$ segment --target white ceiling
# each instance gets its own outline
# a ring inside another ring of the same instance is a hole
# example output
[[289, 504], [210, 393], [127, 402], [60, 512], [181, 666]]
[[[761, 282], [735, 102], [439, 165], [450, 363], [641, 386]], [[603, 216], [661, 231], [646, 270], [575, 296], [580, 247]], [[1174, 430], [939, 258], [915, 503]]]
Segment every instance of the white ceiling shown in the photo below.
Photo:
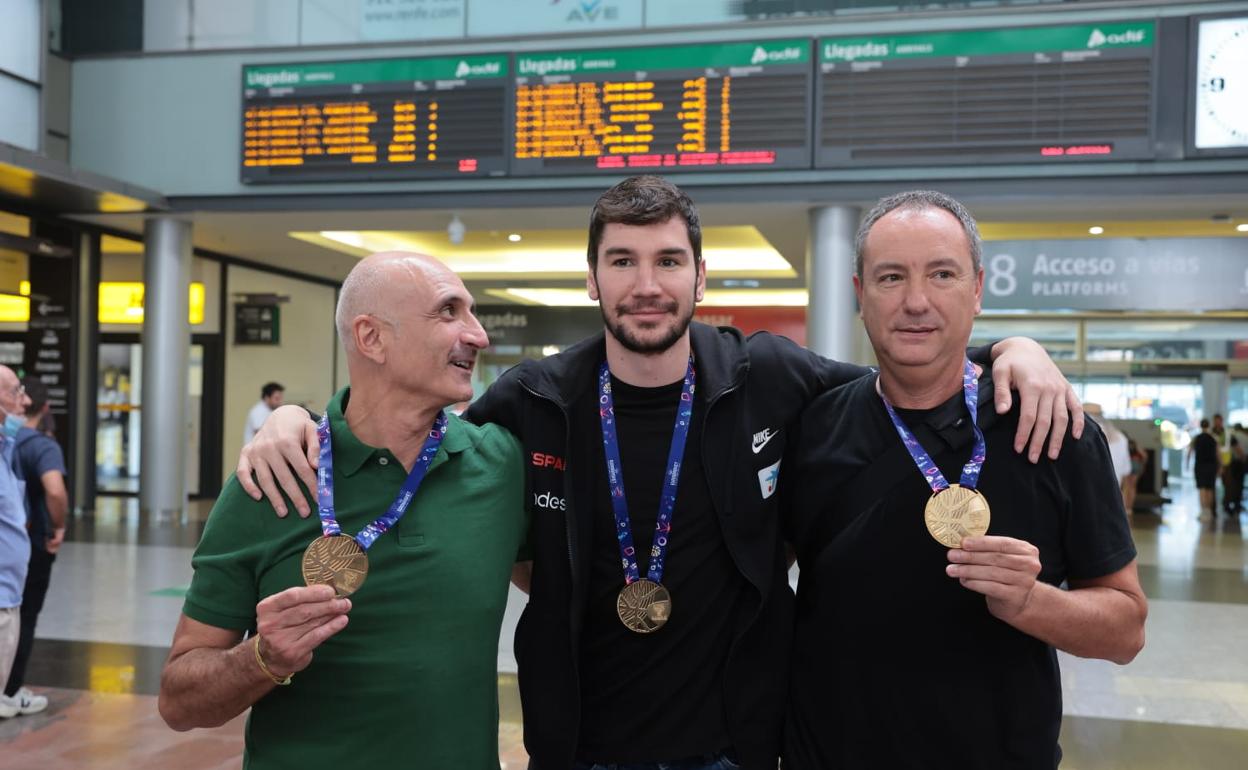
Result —
[[[524, 232], [526, 228], [566, 230], [568, 241], [583, 244], [588, 220], [588, 206], [528, 208], [453, 208], [406, 210], [271, 211], [197, 211], [183, 215], [192, 219], [195, 247], [274, 266], [341, 281], [357, 260], [352, 256], [289, 237], [288, 232], [311, 230], [383, 230], [444, 231], [452, 215], [458, 215], [471, 231]], [[1137, 196], [1077, 196], [1037, 199], [1023, 194], [964, 199], [981, 222], [1094, 222], [1099, 219], [1133, 220], [1180, 219], [1205, 220], [1214, 215], [1228, 215], [1239, 221], [1248, 221], [1248, 195], [1220, 194], [1216, 195], [1168, 194], [1155, 176]], [[817, 203], [788, 200], [783, 202], [709, 203], [699, 205], [703, 226], [752, 224], [797, 269], [799, 276], [778, 285], [803, 285], [809, 210]], [[80, 216], [85, 221], [136, 234], [142, 233], [142, 215], [128, 214]], [[523, 281], [510, 280], [506, 285], [524, 285]], [[488, 286], [488, 282], [473, 287], [474, 292]], [[548, 280], [541, 285], [567, 285]], [[447, 239], [446, 248], [449, 254], [454, 248]], [[858, 201], [855, 205], [866, 206], [872, 201]]]

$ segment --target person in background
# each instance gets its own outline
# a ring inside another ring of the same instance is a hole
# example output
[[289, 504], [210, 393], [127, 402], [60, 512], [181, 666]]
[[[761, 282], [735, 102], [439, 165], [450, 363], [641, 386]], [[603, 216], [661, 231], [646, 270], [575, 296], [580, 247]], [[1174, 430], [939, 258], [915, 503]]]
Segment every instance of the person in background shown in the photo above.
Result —
[[1122, 481], [1122, 488], [1124, 503], [1124, 508], [1128, 516], [1132, 514], [1137, 493], [1139, 480], [1142, 474], [1148, 457], [1139, 447], [1134, 439], [1128, 439], [1128, 448], [1131, 461], [1131, 467], [1130, 474]]
[[[1085, 416], [1092, 418], [1102, 428], [1109, 450], [1110, 457], [1112, 461], [1114, 473], [1121, 488], [1125, 486], [1127, 479], [1131, 474], [1131, 458], [1129, 446], [1129, 438], [1109, 420], [1104, 417], [1101, 405], [1094, 403], [1084, 403]], [[1127, 513], [1131, 512], [1128, 506]]]
[[1229, 441], [1229, 458], [1224, 475], [1224, 493], [1223, 506], [1227, 514], [1238, 514], [1242, 509], [1243, 486], [1245, 471], [1245, 448], [1236, 434], [1232, 432]]
[[249, 411], [244, 430], [243, 444], [250, 442], [270, 414], [277, 408], [283, 404], [285, 387], [278, 382], [268, 382], [261, 388], [261, 398]]
[[25, 671], [32, 651], [37, 620], [48, 590], [52, 566], [64, 538], [69, 505], [64, 457], [58, 442], [40, 431], [39, 427], [50, 410], [48, 389], [37, 377], [28, 377], [21, 380], [30, 404], [25, 409], [25, 425], [17, 432], [15, 461], [26, 484], [27, 520], [31, 549], [20, 613], [21, 626], [15, 658], [3, 694], [17, 706], [19, 714], [33, 714], [45, 710], [49, 702], [45, 696], [36, 694], [24, 686]]
[[[24, 388], [15, 373], [6, 366], [0, 366], [0, 410], [3, 414], [3, 431], [0, 435], [0, 678], [7, 680], [18, 646], [21, 625], [20, 610], [30, 555], [30, 539], [26, 528], [27, 518], [23, 487], [14, 460], [14, 447], [17, 435], [24, 424], [24, 413], [29, 402]], [[0, 718], [11, 718], [20, 712], [19, 704], [13, 699], [0, 694]]]
[[[1227, 432], [1222, 414], [1218, 413], [1213, 416], [1212, 423], [1209, 431], [1215, 439], [1220, 450], [1224, 450], [1227, 445]], [[1225, 465], [1225, 457], [1223, 459]]]
[[1200, 499], [1200, 516], [1207, 512], [1216, 517], [1215, 490], [1217, 477], [1219, 473], [1221, 462], [1217, 440], [1211, 433], [1209, 420], [1203, 418], [1200, 423], [1201, 431], [1192, 441], [1188, 449], [1188, 459], [1193, 462], [1195, 479]]

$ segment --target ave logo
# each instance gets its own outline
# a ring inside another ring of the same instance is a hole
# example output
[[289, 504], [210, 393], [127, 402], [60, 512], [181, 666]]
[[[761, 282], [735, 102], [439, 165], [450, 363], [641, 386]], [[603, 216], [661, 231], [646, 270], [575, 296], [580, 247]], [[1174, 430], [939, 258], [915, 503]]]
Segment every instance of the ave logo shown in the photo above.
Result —
[[[618, 6], [605, 4], [602, 0], [577, 0], [569, 5], [573, 6], [566, 15], [565, 22], [594, 22], [600, 20], [614, 20], [618, 18], [619, 11]], [[561, 4], [561, 0], [554, 0], [553, 5]]]

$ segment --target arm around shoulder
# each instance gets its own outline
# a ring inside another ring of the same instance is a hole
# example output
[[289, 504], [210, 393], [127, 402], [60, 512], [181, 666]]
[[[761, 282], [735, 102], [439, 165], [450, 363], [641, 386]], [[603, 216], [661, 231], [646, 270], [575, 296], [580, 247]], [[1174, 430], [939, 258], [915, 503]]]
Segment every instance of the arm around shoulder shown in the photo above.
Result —
[[525, 361], [509, 369], [469, 406], [462, 416], [467, 420], [478, 425], [493, 423], [504, 427], [516, 434], [520, 433], [519, 416], [521, 412], [520, 405], [525, 393], [518, 377], [527, 369], [530, 362]]

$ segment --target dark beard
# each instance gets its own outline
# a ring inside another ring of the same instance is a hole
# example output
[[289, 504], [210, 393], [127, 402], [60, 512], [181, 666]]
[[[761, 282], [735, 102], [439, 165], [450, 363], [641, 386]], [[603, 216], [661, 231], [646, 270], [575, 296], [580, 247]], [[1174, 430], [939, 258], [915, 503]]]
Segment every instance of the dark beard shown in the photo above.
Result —
[[[681, 339], [688, 329], [693, 317], [697, 305], [691, 305], [689, 312], [682, 318], [678, 318], [676, 324], [670, 328], [666, 334], [653, 342], [643, 341], [632, 334], [621, 324], [612, 320], [599, 303], [604, 323], [610, 334], [626, 349], [632, 352], [645, 355], [653, 355], [663, 353], [669, 349]], [[617, 307], [617, 315], [623, 315]]]

